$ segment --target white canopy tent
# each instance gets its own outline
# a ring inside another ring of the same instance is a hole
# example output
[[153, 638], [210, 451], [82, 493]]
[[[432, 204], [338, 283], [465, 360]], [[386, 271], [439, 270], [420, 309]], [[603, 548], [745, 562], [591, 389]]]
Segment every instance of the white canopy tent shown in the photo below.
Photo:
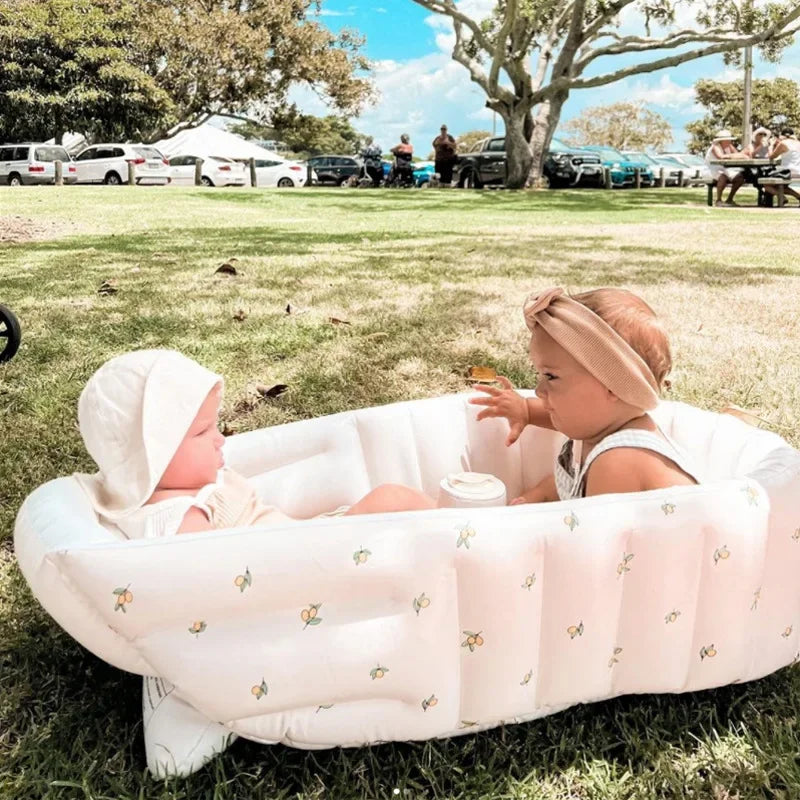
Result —
[[195, 128], [183, 130], [171, 137], [154, 143], [155, 147], [167, 158], [180, 155], [191, 155], [203, 157], [213, 156], [239, 160], [252, 158], [286, 162], [285, 158], [237, 135], [208, 124], [204, 124]]

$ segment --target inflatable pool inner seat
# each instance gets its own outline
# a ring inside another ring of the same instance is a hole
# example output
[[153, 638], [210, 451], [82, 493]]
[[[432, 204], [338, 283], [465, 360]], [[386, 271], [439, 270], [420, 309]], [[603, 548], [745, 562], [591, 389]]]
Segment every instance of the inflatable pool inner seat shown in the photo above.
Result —
[[[100, 525], [74, 479], [60, 478], [35, 490], [20, 511], [14, 535], [20, 565], [35, 594], [60, 625], [101, 659], [145, 676], [144, 705], [148, 766], [157, 774], [185, 774], [198, 768], [234, 736], [311, 748], [446, 736], [543, 716], [572, 705], [634, 692], [681, 692], [758, 678], [792, 662], [798, 652], [800, 540], [800, 455], [780, 438], [727, 417], [676, 403], [662, 403], [653, 416], [695, 458], [705, 478], [704, 485], [549, 504], [468, 510], [450, 509], [297, 522], [280, 528], [219, 531], [161, 540], [129, 541]], [[355, 500], [384, 481], [412, 485], [436, 496], [442, 475], [463, 469], [496, 474], [513, 497], [548, 474], [563, 438], [552, 432], [529, 428], [516, 446], [505, 448], [505, 421], [478, 422], [465, 394], [354, 411], [230, 437], [226, 444], [226, 463], [251, 479], [265, 500], [298, 517], [308, 517]]]

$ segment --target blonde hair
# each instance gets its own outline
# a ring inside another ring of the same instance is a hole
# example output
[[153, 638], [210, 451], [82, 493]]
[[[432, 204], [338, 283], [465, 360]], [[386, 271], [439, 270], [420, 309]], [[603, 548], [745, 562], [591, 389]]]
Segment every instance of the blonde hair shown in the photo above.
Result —
[[668, 338], [661, 322], [651, 307], [642, 299], [628, 290], [611, 288], [602, 288], [569, 296], [574, 300], [582, 304], [598, 316], [619, 334], [634, 351], [640, 356], [650, 369], [660, 390], [672, 367], [672, 357]]

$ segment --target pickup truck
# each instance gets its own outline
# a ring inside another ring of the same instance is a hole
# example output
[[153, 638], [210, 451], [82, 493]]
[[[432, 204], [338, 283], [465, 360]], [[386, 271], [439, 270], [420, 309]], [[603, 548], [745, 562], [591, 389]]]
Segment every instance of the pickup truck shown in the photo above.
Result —
[[[568, 186], [587, 185], [601, 186], [603, 182], [603, 170], [600, 157], [595, 154], [571, 148], [554, 139], [543, 163], [543, 181], [552, 188]], [[484, 186], [501, 186], [505, 184], [506, 170], [505, 136], [487, 138], [477, 142], [469, 152], [460, 156], [455, 168], [458, 186], [464, 188], [480, 188]]]

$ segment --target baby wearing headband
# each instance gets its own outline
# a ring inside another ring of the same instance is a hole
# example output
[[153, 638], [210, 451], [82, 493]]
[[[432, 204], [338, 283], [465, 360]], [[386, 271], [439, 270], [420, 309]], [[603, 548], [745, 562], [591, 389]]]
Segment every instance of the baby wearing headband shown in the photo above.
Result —
[[[95, 475], [75, 474], [103, 523], [115, 525], [128, 538], [154, 538], [218, 528], [278, 524], [292, 520], [275, 507], [263, 505], [249, 481], [224, 466], [222, 446], [225, 441], [217, 426], [224, 379], [181, 354], [170, 350], [142, 350], [112, 358], [92, 376], [80, 396], [78, 412], [80, 430], [86, 446], [100, 470]], [[422, 509], [436, 507], [428, 496], [407, 487], [389, 484], [377, 487], [352, 506], [321, 515], [358, 514]]]
[[658, 406], [660, 388], [672, 365], [668, 340], [654, 311], [641, 299], [627, 290], [606, 288], [569, 296], [557, 287], [526, 299], [523, 315], [531, 332], [530, 358], [539, 375], [535, 398], [522, 398], [506, 377], [497, 377], [502, 387], [477, 386], [489, 396], [472, 398], [470, 402], [484, 407], [477, 418], [506, 417], [511, 427], [505, 444], [512, 445], [528, 424], [557, 430], [568, 437], [555, 462], [554, 473], [516, 499], [511, 504], [561, 500], [610, 493], [635, 492], [698, 483], [698, 470], [685, 453], [661, 431], [647, 412]]

